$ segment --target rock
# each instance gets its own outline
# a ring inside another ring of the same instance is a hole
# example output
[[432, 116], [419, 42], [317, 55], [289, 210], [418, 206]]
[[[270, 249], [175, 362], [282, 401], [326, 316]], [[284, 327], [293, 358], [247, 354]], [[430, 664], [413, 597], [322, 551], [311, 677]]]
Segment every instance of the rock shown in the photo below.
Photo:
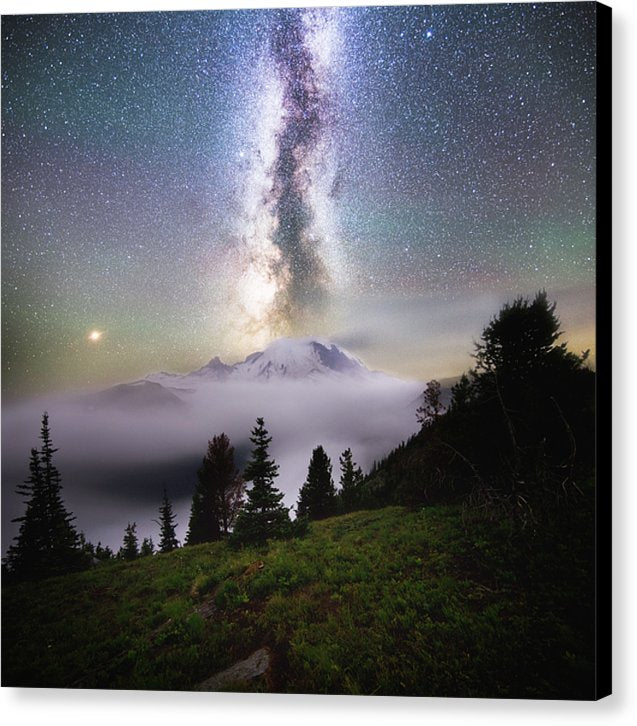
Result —
[[205, 619], [210, 619], [216, 614], [217, 610], [213, 597], [200, 605], [197, 609], [198, 614]]
[[217, 691], [232, 685], [238, 685], [242, 683], [246, 683], [263, 675], [269, 667], [271, 658], [270, 654], [267, 648], [261, 648], [253, 653], [246, 659], [238, 662], [227, 669], [212, 676], [194, 687], [194, 691]]

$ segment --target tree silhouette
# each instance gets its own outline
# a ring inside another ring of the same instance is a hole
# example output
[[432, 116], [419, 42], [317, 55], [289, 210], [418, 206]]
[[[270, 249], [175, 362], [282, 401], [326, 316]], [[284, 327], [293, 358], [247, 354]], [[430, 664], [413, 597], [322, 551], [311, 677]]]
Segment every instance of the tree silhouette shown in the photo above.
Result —
[[122, 546], [118, 554], [119, 554], [120, 559], [133, 560], [139, 557], [138, 541], [136, 533], [136, 522], [131, 523], [129, 522], [126, 528]]
[[360, 504], [361, 486], [364, 478], [361, 468], [354, 463], [351, 449], [349, 448], [344, 451], [339, 459], [341, 473], [340, 480], [340, 491], [338, 492], [339, 502], [342, 511], [352, 511]]
[[108, 545], [104, 547], [99, 540], [95, 548], [95, 558], [100, 561], [107, 561], [113, 559], [114, 555], [111, 549]]
[[234, 450], [226, 434], [223, 433], [209, 441], [206, 455], [198, 472], [198, 480], [193, 497], [187, 539], [187, 544], [195, 544], [208, 541], [215, 541], [228, 534], [236, 518], [241, 505], [245, 485], [234, 464]]
[[320, 444], [313, 451], [308, 470], [307, 478], [300, 490], [297, 511], [299, 517], [307, 517], [311, 519], [319, 519], [334, 515], [337, 504], [336, 492], [331, 475], [332, 467], [330, 460], [323, 448]]
[[491, 320], [482, 333], [481, 340], [475, 347], [476, 373], [496, 373], [501, 379], [513, 377], [518, 380], [538, 371], [565, 364], [571, 369], [577, 369], [587, 357], [588, 351], [579, 357], [567, 351], [566, 343], [556, 344], [558, 339], [562, 334], [558, 317], [555, 313], [556, 303], [549, 303], [546, 292], [542, 290], [537, 293], [532, 302], [520, 296], [511, 303], [506, 303], [495, 318]]
[[536, 527], [539, 520], [550, 516], [564, 503], [571, 502], [580, 495], [595, 466], [595, 374], [585, 364], [587, 353], [575, 354], [559, 341], [562, 334], [555, 303], [550, 303], [543, 290], [531, 300], [520, 297], [504, 305], [486, 326], [475, 350], [476, 365], [454, 385], [449, 410], [436, 415], [435, 404], [424, 411], [427, 424], [401, 448], [390, 454], [381, 465], [366, 478], [364, 488], [368, 501], [370, 493], [377, 492], [376, 504], [398, 503], [411, 505], [461, 500], [496, 516], [507, 515], [519, 528]]
[[26, 510], [23, 516], [11, 521], [20, 522], [19, 535], [15, 538], [15, 543], [9, 547], [6, 562], [9, 571], [26, 579], [36, 579], [46, 576], [48, 567], [47, 557], [50, 541], [46, 503], [46, 498], [39, 456], [36, 449], [32, 449], [29, 465], [30, 474], [27, 480], [16, 488], [16, 493], [26, 496]]
[[145, 537], [142, 542], [140, 550], [140, 557], [152, 556], [155, 551], [154, 543], [151, 537], [147, 538]]
[[432, 380], [428, 382], [423, 395], [423, 404], [417, 409], [416, 414], [417, 419], [422, 427], [431, 425], [444, 410], [441, 400], [441, 390], [440, 383], [436, 380]]
[[263, 418], [258, 418], [250, 439], [254, 446], [250, 459], [244, 471], [244, 479], [253, 483], [247, 494], [247, 501], [239, 513], [234, 529], [232, 540], [236, 543], [264, 544], [269, 538], [280, 538], [288, 536], [292, 530], [288, 510], [282, 503], [284, 495], [273, 484], [278, 472], [278, 466], [269, 456], [268, 447], [272, 440], [265, 427]]
[[169, 552], [179, 547], [179, 543], [176, 536], [176, 523], [175, 525], [176, 516], [173, 512], [171, 503], [167, 495], [166, 488], [163, 491], [163, 499], [159, 509], [160, 517], [158, 524], [160, 525], [160, 532], [159, 551], [163, 553]]
[[48, 414], [44, 412], [40, 429], [41, 449], [31, 449], [28, 479], [15, 490], [25, 497], [26, 513], [14, 521], [20, 522], [20, 528], [14, 544], [10, 546], [6, 559], [7, 570], [18, 579], [37, 579], [80, 569], [86, 566], [88, 561], [73, 523], [75, 518], [66, 510], [61, 494], [61, 477], [53, 462], [53, 454], [58, 450], [53, 447], [50, 433]]

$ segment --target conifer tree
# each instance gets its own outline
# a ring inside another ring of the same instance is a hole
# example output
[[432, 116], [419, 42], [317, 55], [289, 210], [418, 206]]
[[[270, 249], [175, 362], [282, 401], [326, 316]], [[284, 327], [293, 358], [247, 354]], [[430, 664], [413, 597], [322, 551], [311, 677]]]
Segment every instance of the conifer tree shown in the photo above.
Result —
[[171, 503], [167, 495], [166, 488], [163, 491], [163, 500], [159, 509], [160, 517], [158, 524], [160, 525], [160, 534], [159, 551], [163, 553], [171, 551], [179, 547], [179, 542], [176, 537], [176, 523], [175, 525], [176, 516], [173, 512]]
[[86, 565], [87, 558], [73, 524], [74, 517], [67, 511], [61, 497], [61, 477], [53, 462], [53, 454], [57, 451], [52, 444], [46, 411], [42, 419], [40, 434], [42, 445], [40, 451], [32, 448], [29, 466], [29, 478], [15, 490], [25, 497], [26, 510], [24, 515], [14, 520], [20, 522], [20, 528], [14, 544], [8, 550], [6, 561], [7, 570], [18, 579], [36, 579], [80, 569]]
[[232, 540], [236, 543], [263, 544], [269, 539], [286, 537], [292, 532], [288, 509], [282, 504], [283, 494], [273, 484], [278, 472], [278, 466], [269, 456], [268, 447], [272, 440], [265, 427], [263, 418], [257, 418], [256, 425], [252, 431], [251, 441], [254, 445], [251, 456], [243, 475], [244, 479], [253, 483], [247, 494], [247, 501], [239, 514], [234, 528]]
[[465, 412], [470, 406], [474, 392], [474, 384], [467, 374], [463, 373], [457, 383], [452, 386], [452, 394], [450, 408], [454, 413]]
[[31, 456], [29, 464], [30, 475], [27, 480], [16, 488], [16, 493], [26, 496], [26, 510], [23, 516], [11, 521], [20, 522], [20, 529], [15, 541], [9, 548], [6, 560], [7, 567], [10, 572], [26, 579], [36, 579], [46, 576], [47, 563], [46, 554], [49, 549], [49, 532], [46, 508], [46, 499], [39, 455], [36, 449], [31, 449]]
[[131, 523], [129, 522], [126, 528], [122, 546], [119, 551], [118, 556], [120, 559], [131, 560], [135, 559], [139, 557], [138, 540], [136, 533], [136, 522]]
[[53, 463], [53, 455], [57, 450], [52, 444], [48, 420], [48, 413], [44, 412], [41, 425], [40, 436], [42, 443], [40, 454], [46, 501], [47, 515], [50, 534], [50, 547], [48, 559], [51, 570], [57, 573], [65, 572], [82, 566], [83, 559], [79, 544], [78, 535], [72, 523], [76, 518], [67, 512], [61, 497], [61, 478], [59, 472]]
[[339, 499], [340, 505], [343, 511], [351, 511], [357, 507], [360, 503], [360, 490], [363, 480], [363, 474], [361, 468], [353, 462], [353, 457], [350, 447], [343, 452], [339, 459], [340, 469], [341, 469]]
[[142, 542], [140, 550], [140, 557], [152, 556], [154, 554], [155, 550], [154, 544], [152, 538], [150, 537], [147, 538], [145, 537]]
[[423, 395], [423, 404], [417, 409], [416, 414], [417, 419], [423, 428], [430, 426], [440, 416], [444, 409], [441, 399], [441, 390], [440, 383], [436, 380], [432, 380], [428, 382]]
[[103, 547], [100, 540], [95, 548], [95, 558], [100, 561], [105, 561], [113, 559], [114, 555], [111, 549], [108, 545]]
[[332, 466], [329, 458], [321, 445], [313, 450], [308, 469], [307, 479], [300, 490], [297, 511], [299, 517], [307, 517], [311, 519], [319, 519], [334, 515], [337, 504], [336, 492], [332, 478]]
[[187, 544], [195, 544], [208, 541], [215, 541], [228, 534], [235, 520], [241, 505], [245, 485], [234, 464], [234, 450], [225, 432], [209, 441], [206, 455], [198, 472], [198, 480], [192, 502], [187, 539]]

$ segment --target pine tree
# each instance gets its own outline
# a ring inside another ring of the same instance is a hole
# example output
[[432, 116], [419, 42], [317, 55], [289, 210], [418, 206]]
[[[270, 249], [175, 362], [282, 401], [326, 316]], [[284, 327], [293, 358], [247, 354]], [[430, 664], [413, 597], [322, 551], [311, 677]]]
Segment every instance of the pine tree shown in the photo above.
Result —
[[473, 382], [466, 373], [463, 373], [457, 383], [452, 386], [452, 394], [450, 408], [454, 413], [465, 412], [470, 406], [474, 392], [474, 386]]
[[145, 537], [142, 542], [140, 550], [140, 557], [152, 556], [155, 551], [154, 543], [151, 537], [147, 538]]
[[163, 500], [159, 509], [160, 517], [158, 524], [160, 525], [160, 534], [159, 551], [163, 553], [171, 551], [179, 547], [179, 542], [176, 537], [176, 523], [175, 525], [176, 516], [173, 512], [171, 503], [168, 497], [165, 488], [163, 491]]
[[14, 544], [8, 550], [6, 564], [9, 573], [19, 579], [37, 579], [80, 569], [86, 566], [87, 558], [73, 524], [74, 517], [67, 511], [61, 497], [61, 477], [53, 462], [53, 454], [57, 451], [52, 444], [48, 422], [48, 414], [44, 412], [40, 432], [42, 444], [40, 451], [32, 448], [29, 466], [30, 476], [16, 491], [27, 498], [25, 515], [13, 521], [20, 521], [20, 528]]
[[53, 462], [53, 454], [58, 451], [52, 444], [48, 422], [48, 413], [44, 412], [42, 420], [40, 435], [42, 443], [40, 453], [46, 498], [47, 515], [50, 534], [50, 547], [48, 557], [50, 567], [53, 572], [60, 573], [72, 570], [82, 566], [83, 559], [79, 544], [77, 532], [72, 524], [76, 517], [67, 512], [61, 497], [61, 477]]
[[122, 546], [119, 551], [118, 556], [120, 559], [133, 560], [139, 557], [138, 541], [136, 533], [136, 522], [131, 523], [129, 522], [126, 528]]
[[32, 449], [29, 465], [30, 475], [28, 479], [16, 488], [16, 493], [26, 496], [26, 510], [23, 516], [11, 521], [20, 522], [20, 528], [14, 544], [10, 546], [7, 554], [6, 563], [8, 570], [12, 573], [26, 579], [36, 579], [46, 576], [47, 564], [46, 557], [49, 547], [49, 536], [47, 515], [45, 503], [46, 499], [39, 455], [36, 449]]
[[106, 561], [114, 558], [114, 554], [109, 546], [102, 546], [101, 541], [97, 541], [99, 542], [95, 548], [95, 558], [100, 561]]
[[418, 408], [416, 412], [417, 419], [423, 428], [432, 425], [435, 420], [440, 416], [444, 409], [441, 400], [441, 390], [440, 383], [436, 380], [432, 380], [428, 382], [423, 395], [423, 405]]
[[240, 509], [245, 485], [234, 464], [234, 450], [225, 432], [208, 442], [208, 448], [198, 473], [198, 481], [192, 501], [187, 540], [187, 544], [195, 544], [208, 541], [215, 541], [228, 534]]
[[297, 508], [297, 516], [312, 519], [319, 519], [334, 515], [337, 504], [336, 492], [331, 475], [332, 467], [330, 460], [323, 448], [320, 444], [313, 451], [308, 470], [307, 478], [300, 490]]
[[272, 440], [265, 428], [263, 418], [257, 418], [256, 425], [252, 432], [251, 441], [254, 445], [250, 459], [244, 471], [244, 480], [252, 482], [252, 487], [247, 493], [247, 501], [238, 515], [231, 540], [240, 544], [263, 544], [269, 539], [286, 537], [292, 532], [288, 509], [282, 504], [283, 494], [273, 484], [278, 472], [278, 466], [269, 456], [268, 447]]
[[360, 503], [361, 487], [363, 480], [363, 474], [361, 468], [354, 463], [351, 448], [347, 448], [339, 459], [341, 474], [340, 481], [339, 502], [343, 511], [353, 511]]
[[546, 292], [542, 290], [538, 292], [532, 301], [519, 296], [514, 302], [505, 304], [498, 314], [483, 331], [480, 342], [476, 346], [475, 358], [477, 373], [492, 373], [505, 380], [512, 379], [526, 381], [529, 375], [542, 370], [564, 367], [570, 370], [578, 370], [589, 354], [587, 350], [581, 357], [567, 351], [566, 343], [557, 344], [557, 340], [561, 337], [560, 322], [555, 312], [557, 303], [549, 303]]

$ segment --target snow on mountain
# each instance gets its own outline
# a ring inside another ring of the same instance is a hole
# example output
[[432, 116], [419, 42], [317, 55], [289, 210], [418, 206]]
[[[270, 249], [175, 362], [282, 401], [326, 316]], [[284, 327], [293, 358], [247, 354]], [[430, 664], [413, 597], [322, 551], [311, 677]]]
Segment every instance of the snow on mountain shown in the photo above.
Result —
[[352, 378], [361, 379], [374, 378], [385, 375], [369, 371], [361, 361], [333, 343], [321, 339], [309, 338], [280, 338], [269, 345], [262, 351], [252, 353], [242, 362], [231, 365], [224, 364], [217, 356], [200, 369], [184, 375], [161, 372], [150, 374], [145, 380], [176, 388], [196, 387], [202, 383], [230, 380], [251, 381], [267, 381], [273, 379], [303, 380], [344, 379]]
[[370, 373], [363, 363], [335, 345], [325, 341], [307, 338], [300, 339], [282, 338], [273, 342], [263, 351], [248, 356], [244, 362], [234, 366], [234, 376], [243, 379], [266, 379], [277, 378], [300, 379], [315, 379], [324, 377], [363, 376]]

